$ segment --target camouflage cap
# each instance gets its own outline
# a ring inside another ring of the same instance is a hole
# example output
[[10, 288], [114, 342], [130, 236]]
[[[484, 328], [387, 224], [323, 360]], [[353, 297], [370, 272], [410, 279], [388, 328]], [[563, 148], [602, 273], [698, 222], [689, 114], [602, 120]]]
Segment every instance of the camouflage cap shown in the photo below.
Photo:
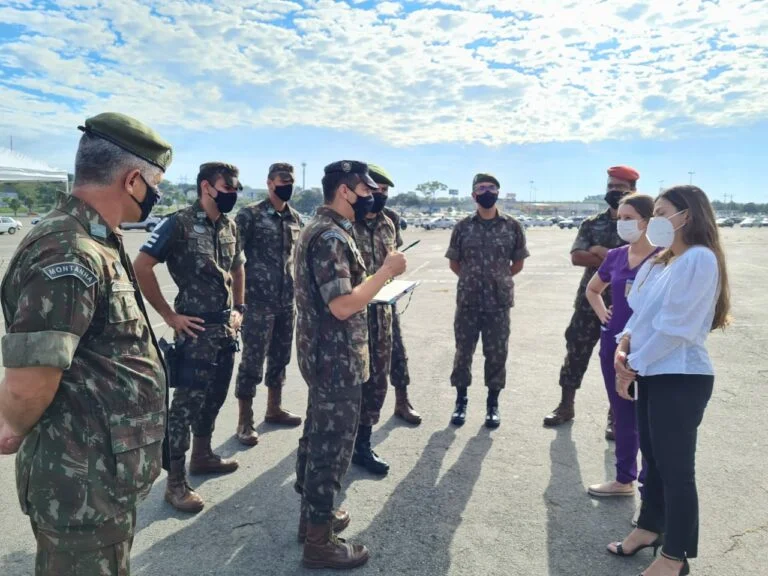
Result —
[[221, 162], [208, 162], [200, 165], [198, 177], [198, 181], [206, 180], [214, 184], [211, 180], [219, 176], [223, 177], [227, 186], [239, 190], [243, 189], [242, 183], [239, 180], [239, 168], [232, 164]]
[[294, 167], [290, 163], [280, 162], [278, 163], [274, 163], [270, 165], [268, 173], [268, 178], [272, 178], [275, 174], [280, 174], [282, 179], [286, 180], [287, 179], [294, 180]]
[[369, 163], [368, 168], [371, 178], [377, 183], [381, 185], [385, 185], [390, 187], [394, 187], [395, 185], [391, 177], [387, 171], [383, 168], [374, 164]]
[[84, 126], [78, 126], [78, 129], [90, 135], [101, 138], [146, 161], [160, 168], [164, 173], [172, 161], [172, 146], [151, 128], [131, 117], [120, 113], [108, 112], [86, 119]]
[[372, 178], [370, 174], [368, 165], [365, 162], [346, 160], [331, 163], [324, 168], [325, 175], [331, 175], [354, 174], [359, 176], [363, 182], [370, 188], [374, 190], [378, 190], [378, 185]]
[[489, 173], [479, 173], [474, 176], [472, 185], [473, 187], [480, 183], [492, 183], [496, 185], [496, 186], [500, 188], [500, 184], [496, 177]]

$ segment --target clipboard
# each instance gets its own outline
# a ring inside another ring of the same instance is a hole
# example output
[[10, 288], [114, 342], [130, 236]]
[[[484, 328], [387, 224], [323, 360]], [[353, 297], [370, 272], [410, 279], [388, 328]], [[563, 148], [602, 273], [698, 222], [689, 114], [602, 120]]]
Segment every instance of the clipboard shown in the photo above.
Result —
[[419, 281], [393, 280], [384, 286], [374, 297], [371, 301], [371, 304], [386, 304], [390, 305], [395, 303], [404, 296], [414, 290], [420, 283]]

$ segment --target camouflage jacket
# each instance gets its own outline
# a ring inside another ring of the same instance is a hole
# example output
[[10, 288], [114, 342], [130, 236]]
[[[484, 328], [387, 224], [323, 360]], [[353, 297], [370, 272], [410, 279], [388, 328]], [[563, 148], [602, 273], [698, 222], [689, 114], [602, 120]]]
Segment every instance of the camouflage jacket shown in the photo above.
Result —
[[63, 195], [56, 207], [37, 224], [22, 241], [11, 262], [0, 291], [7, 334], [2, 338], [2, 357], [5, 368], [48, 366], [64, 370], [54, 399], [24, 441], [17, 456], [17, 490], [22, 510], [41, 526], [60, 531], [72, 530], [87, 545], [96, 539], [104, 546], [128, 535], [97, 533], [97, 527], [131, 510], [147, 494], [161, 467], [161, 445], [164, 435], [165, 413], [165, 372], [130, 260], [125, 255], [119, 230], [112, 230], [97, 212], [77, 198]]
[[[397, 232], [394, 223], [384, 213], [378, 213], [375, 218], [367, 219], [354, 223], [353, 228], [355, 240], [364, 262], [368, 276], [372, 275], [380, 268], [388, 254], [396, 249]], [[376, 320], [381, 328], [378, 332], [379, 338], [386, 339], [391, 338], [392, 307], [388, 305], [370, 305], [369, 314], [376, 314]]]
[[251, 311], [256, 310], [271, 312], [293, 307], [294, 303], [294, 280], [293, 269], [294, 254], [301, 228], [301, 217], [289, 204], [283, 212], [277, 212], [268, 198], [261, 202], [241, 209], [237, 216], [236, 221], [246, 258], [246, 301]]
[[384, 207], [383, 212], [393, 223], [395, 227], [395, 247], [400, 248], [404, 243], [401, 235], [401, 231], [400, 218], [399, 214], [390, 208]]
[[[577, 236], [571, 248], [571, 253], [578, 251], [587, 251], [594, 246], [602, 246], [609, 249], [618, 248], [626, 243], [618, 236], [616, 220], [611, 216], [610, 209], [585, 219], [580, 226]], [[578, 308], [592, 309], [586, 298], [586, 287], [598, 269], [590, 267], [584, 270], [577, 293], [574, 306]], [[603, 294], [609, 305], [611, 296], [609, 285]]]
[[361, 311], [342, 321], [333, 316], [328, 306], [336, 297], [348, 294], [365, 279], [366, 271], [364, 263], [353, 236], [352, 223], [324, 205], [318, 209], [316, 215], [302, 232], [297, 249], [295, 266], [297, 319], [296, 344], [299, 367], [306, 382], [311, 386], [330, 381], [360, 384], [369, 378], [368, 328], [366, 310]]
[[[175, 312], [189, 315], [210, 314], [232, 308], [232, 271], [245, 263], [244, 256], [235, 222], [223, 213], [214, 224], [207, 216], [198, 200], [194, 205], [168, 216], [160, 222], [140, 250], [162, 262], [166, 262], [171, 276], [178, 289], [174, 304]], [[206, 337], [219, 336], [206, 330]]]
[[462, 220], [454, 227], [446, 257], [460, 263], [460, 271], [457, 290], [457, 306], [478, 308], [488, 310], [508, 308], [514, 306], [514, 282], [511, 272], [511, 264], [529, 257], [524, 230], [517, 220], [511, 216], [498, 211], [496, 218], [484, 221], [477, 213]]

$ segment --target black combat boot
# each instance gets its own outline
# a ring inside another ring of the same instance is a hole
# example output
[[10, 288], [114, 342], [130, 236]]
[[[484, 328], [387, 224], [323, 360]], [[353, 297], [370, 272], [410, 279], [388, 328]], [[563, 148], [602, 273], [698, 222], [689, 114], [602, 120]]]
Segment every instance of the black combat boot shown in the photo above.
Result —
[[457, 388], [457, 398], [454, 412], [453, 412], [451, 420], [452, 424], [456, 426], [461, 426], [465, 423], [468, 400], [466, 387], [462, 388]]
[[499, 427], [501, 422], [500, 413], [498, 407], [498, 401], [500, 390], [489, 390], [487, 400], [487, 413], [485, 421], [485, 426], [488, 428], [494, 429]]
[[380, 458], [371, 448], [371, 437], [372, 427], [359, 425], [352, 459], [352, 463], [363, 467], [373, 474], [380, 475], [386, 475], [390, 467], [388, 463]]

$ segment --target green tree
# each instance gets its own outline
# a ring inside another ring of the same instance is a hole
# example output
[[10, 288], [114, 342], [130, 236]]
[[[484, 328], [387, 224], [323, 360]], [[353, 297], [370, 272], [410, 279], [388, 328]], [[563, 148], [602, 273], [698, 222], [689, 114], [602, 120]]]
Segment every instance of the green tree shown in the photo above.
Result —
[[748, 214], [757, 214], [758, 212], [758, 207], [755, 203], [751, 202], [747, 203], [743, 207], [744, 212]]
[[411, 191], [412, 192], [402, 193], [392, 197], [390, 201], [392, 204], [396, 206], [417, 208], [421, 206], [422, 201], [416, 193]]
[[29, 191], [19, 192], [19, 199], [23, 205], [27, 208], [28, 212], [31, 212], [36, 204], [36, 195], [34, 189]]
[[17, 198], [11, 198], [7, 203], [8, 207], [13, 211], [14, 215], [15, 218], [18, 214], [18, 210], [22, 207], [22, 205], [21, 201]]
[[291, 200], [291, 205], [299, 212], [306, 215], [313, 214], [316, 208], [323, 204], [323, 193], [315, 190], [304, 190], [297, 193]]
[[438, 181], [431, 181], [420, 184], [415, 189], [422, 194], [428, 202], [431, 210], [434, 203], [435, 198], [438, 192], [448, 190], [448, 186]]

